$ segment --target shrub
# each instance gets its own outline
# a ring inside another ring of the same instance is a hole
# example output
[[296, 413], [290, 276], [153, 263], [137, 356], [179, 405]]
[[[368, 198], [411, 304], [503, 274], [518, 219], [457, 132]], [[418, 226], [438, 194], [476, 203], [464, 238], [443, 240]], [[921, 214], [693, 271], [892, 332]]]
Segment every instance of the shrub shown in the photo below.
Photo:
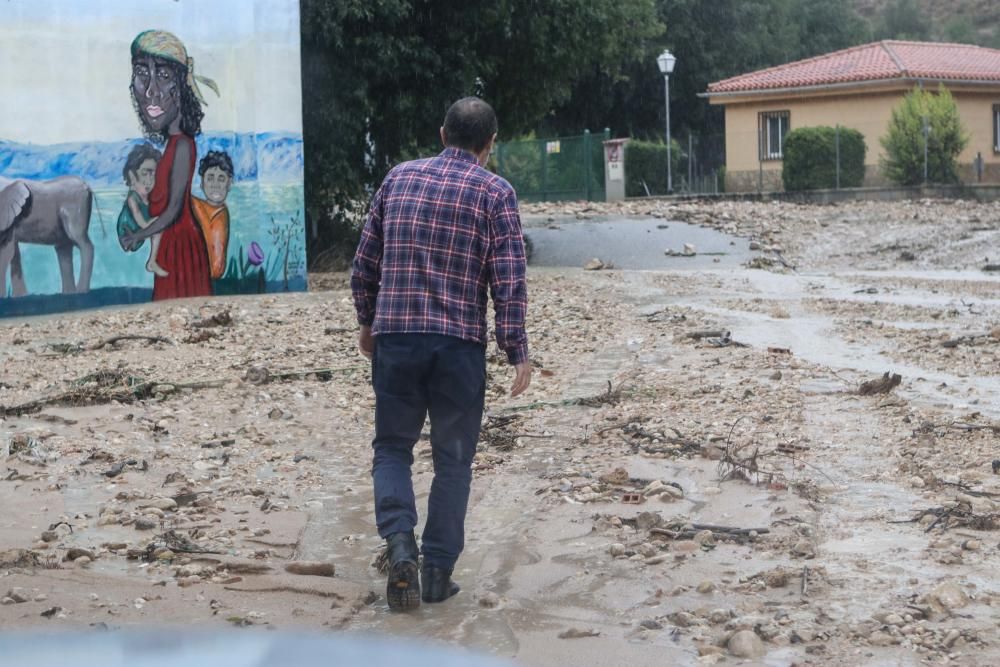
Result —
[[[668, 193], [667, 182], [667, 148], [665, 143], [632, 140], [625, 146], [626, 197], [647, 196], [646, 187], [650, 194], [664, 194]], [[671, 140], [671, 158], [674, 187], [676, 191], [680, 174], [679, 166], [682, 158], [680, 146], [676, 140]]]
[[[787, 135], [783, 148], [782, 180], [786, 191], [837, 188], [837, 128], [821, 126], [797, 128]], [[863, 135], [857, 130], [840, 127], [839, 131], [840, 187], [860, 187], [864, 181], [866, 147]]]
[[881, 140], [885, 153], [882, 165], [885, 174], [893, 182], [903, 185], [915, 185], [924, 182], [924, 121], [926, 117], [928, 129], [927, 144], [927, 178], [928, 182], [947, 183], [957, 182], [957, 158], [968, 143], [969, 137], [962, 126], [954, 100], [948, 90], [942, 84], [936, 93], [917, 88], [906, 95], [901, 103], [893, 110], [888, 132]]

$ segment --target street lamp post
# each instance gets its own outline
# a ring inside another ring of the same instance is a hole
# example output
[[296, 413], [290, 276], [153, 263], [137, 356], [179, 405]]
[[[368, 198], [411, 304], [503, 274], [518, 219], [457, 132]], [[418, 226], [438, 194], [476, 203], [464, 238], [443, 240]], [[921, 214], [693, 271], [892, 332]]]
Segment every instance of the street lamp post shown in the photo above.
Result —
[[666, 139], [668, 155], [667, 170], [667, 179], [668, 193], [672, 193], [672, 152], [670, 133], [669, 89], [669, 76], [673, 71], [676, 59], [668, 50], [664, 50], [657, 58], [657, 62], [659, 69], [664, 76], [665, 86], [666, 131]]

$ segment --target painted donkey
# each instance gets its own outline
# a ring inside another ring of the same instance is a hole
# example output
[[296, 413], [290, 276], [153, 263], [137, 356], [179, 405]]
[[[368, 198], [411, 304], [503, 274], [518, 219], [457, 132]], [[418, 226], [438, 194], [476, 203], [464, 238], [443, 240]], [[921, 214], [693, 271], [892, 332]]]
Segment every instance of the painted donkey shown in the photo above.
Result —
[[[54, 246], [62, 279], [62, 293], [81, 293], [89, 291], [94, 258], [94, 249], [88, 234], [93, 196], [90, 188], [80, 177], [66, 176], [46, 181], [12, 180], [0, 176], [0, 299], [7, 296], [6, 276], [10, 267], [12, 292], [13, 296], [22, 296], [27, 293], [23, 275], [18, 243], [28, 243]], [[78, 280], [74, 281], [73, 254], [74, 246], [80, 250], [80, 271]]]

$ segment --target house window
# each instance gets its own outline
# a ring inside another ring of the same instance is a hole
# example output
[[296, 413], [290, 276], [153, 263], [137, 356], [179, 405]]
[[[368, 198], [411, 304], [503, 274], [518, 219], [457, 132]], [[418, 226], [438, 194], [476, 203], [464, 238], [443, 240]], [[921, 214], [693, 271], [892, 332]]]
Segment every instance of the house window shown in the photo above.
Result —
[[761, 160], [780, 160], [783, 156], [783, 144], [789, 128], [789, 111], [771, 111], [759, 113], [759, 156]]
[[993, 136], [994, 152], [1000, 153], [1000, 104], [998, 104], [993, 106]]

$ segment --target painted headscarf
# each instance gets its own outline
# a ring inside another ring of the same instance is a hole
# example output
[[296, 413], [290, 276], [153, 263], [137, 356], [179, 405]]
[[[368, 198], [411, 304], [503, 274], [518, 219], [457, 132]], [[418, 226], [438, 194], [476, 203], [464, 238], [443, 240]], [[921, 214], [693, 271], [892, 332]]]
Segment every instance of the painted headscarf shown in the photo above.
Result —
[[185, 46], [176, 36], [169, 32], [160, 30], [148, 30], [139, 34], [133, 41], [131, 45], [131, 53], [133, 60], [138, 54], [143, 53], [179, 64], [187, 70], [186, 81], [200, 103], [208, 106], [197, 84], [202, 83], [219, 95], [218, 85], [211, 79], [194, 74], [194, 59], [188, 56]]

